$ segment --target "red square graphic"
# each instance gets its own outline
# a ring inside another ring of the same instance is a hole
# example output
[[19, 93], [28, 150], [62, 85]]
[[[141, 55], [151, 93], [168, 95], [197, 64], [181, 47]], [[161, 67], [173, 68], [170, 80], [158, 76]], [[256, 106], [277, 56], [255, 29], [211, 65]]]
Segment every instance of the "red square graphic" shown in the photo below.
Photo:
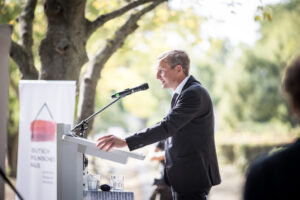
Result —
[[35, 120], [31, 122], [30, 131], [31, 129], [31, 141], [37, 142], [54, 141], [56, 132], [56, 123], [50, 121], [44, 120]]

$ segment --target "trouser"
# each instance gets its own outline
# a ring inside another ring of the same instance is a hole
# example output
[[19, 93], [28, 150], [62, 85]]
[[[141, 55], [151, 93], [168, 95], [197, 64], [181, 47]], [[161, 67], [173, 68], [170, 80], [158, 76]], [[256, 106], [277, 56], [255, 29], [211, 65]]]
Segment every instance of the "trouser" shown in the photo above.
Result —
[[171, 187], [173, 200], [208, 200], [208, 196], [209, 190], [206, 191], [208, 192], [203, 192], [188, 194], [181, 194], [177, 192], [172, 188], [174, 187]]
[[158, 198], [155, 197], [159, 196], [160, 197], [159, 200], [170, 200], [174, 199], [172, 197], [171, 189], [166, 185], [162, 186], [158, 185], [156, 189], [153, 192], [150, 198], [150, 200], [154, 200]]

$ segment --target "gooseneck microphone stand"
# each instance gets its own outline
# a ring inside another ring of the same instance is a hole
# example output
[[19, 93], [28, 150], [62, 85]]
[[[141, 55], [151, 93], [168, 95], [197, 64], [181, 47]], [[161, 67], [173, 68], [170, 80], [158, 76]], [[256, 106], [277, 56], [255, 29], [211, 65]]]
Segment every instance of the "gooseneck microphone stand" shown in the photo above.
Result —
[[[127, 94], [125, 95], [121, 95], [117, 98], [104, 107], [88, 117], [80, 122], [79, 124], [75, 125], [75, 126], [71, 131], [70, 135], [74, 137], [77, 137], [76, 132], [75, 134], [71, 133], [79, 129], [79, 135], [80, 137], [84, 137], [85, 133], [88, 129], [88, 121], [95, 117], [96, 115], [100, 113], [113, 104], [119, 100], [123, 97], [129, 95]], [[83, 171], [85, 170], [88, 165], [88, 160], [84, 153], [83, 155]]]
[[16, 194], [20, 200], [24, 200], [24, 198], [22, 196], [17, 190], [7, 177], [1, 167], [0, 168], [0, 174], [4, 181], [8, 183], [8, 184], [11, 188]]
[[[118, 98], [111, 102], [107, 105], [93, 114], [88, 117], [80, 122], [79, 124], [75, 125], [75, 127], [70, 131], [72, 132], [79, 129], [80, 133], [79, 137], [84, 137], [86, 130], [87, 132], [88, 126], [88, 121], [89, 121], [93, 118], [98, 114], [100, 113], [113, 104], [122, 98], [123, 97], [128, 95], [125, 95], [121, 96], [123, 95], [119, 96]], [[75, 136], [77, 135], [72, 135]]]
[[[84, 137], [84, 135], [88, 128], [88, 121], [107, 108], [122, 98], [135, 92], [136, 92], [148, 89], [149, 87], [147, 83], [145, 83], [141, 85], [134, 88], [129, 89], [129, 88], [121, 92], [119, 92], [111, 96], [113, 98], [117, 98], [103, 108], [96, 112], [90, 116], [83, 120], [72, 129], [71, 132], [75, 132], [74, 131], [79, 129], [80, 133], [79, 137]], [[72, 134], [72, 133], [69, 135], [73, 136], [77, 136], [76, 134]]]

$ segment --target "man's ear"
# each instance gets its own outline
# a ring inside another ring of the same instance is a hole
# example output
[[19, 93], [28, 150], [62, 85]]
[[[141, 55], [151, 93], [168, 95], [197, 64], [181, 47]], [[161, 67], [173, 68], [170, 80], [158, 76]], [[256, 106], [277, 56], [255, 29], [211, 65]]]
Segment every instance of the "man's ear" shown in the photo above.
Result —
[[181, 65], [177, 65], [176, 68], [177, 73], [178, 72], [183, 71], [183, 69]]

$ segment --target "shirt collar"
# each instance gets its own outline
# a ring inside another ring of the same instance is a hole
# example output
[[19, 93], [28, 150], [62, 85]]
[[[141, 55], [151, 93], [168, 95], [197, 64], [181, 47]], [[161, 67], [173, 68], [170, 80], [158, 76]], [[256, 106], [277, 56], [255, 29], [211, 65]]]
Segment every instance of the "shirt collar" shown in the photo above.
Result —
[[173, 95], [176, 93], [179, 95], [181, 92], [183, 88], [190, 76], [190, 75], [186, 77], [177, 87], [173, 93]]

